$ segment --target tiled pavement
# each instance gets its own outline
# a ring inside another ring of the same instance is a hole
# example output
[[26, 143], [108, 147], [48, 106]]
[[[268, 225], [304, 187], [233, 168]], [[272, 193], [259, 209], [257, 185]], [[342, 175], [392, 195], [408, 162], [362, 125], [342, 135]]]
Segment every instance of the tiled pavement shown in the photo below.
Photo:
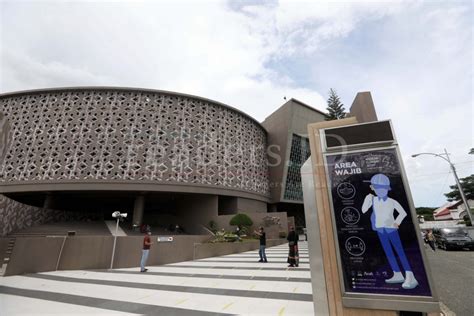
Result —
[[61, 271], [0, 278], [0, 316], [19, 315], [137, 315], [236, 315], [313, 315], [313, 308], [307, 245], [305, 242], [300, 242], [300, 266], [296, 268], [286, 268], [287, 244], [267, 249], [268, 263], [259, 263], [257, 251], [166, 265], [149, 267], [148, 273], [140, 273], [137, 268], [112, 270], [114, 271], [101, 270]]

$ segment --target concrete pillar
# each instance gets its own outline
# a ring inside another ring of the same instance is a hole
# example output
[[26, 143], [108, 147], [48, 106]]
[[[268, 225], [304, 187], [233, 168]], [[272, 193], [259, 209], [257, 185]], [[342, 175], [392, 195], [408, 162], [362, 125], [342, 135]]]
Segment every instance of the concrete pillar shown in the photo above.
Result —
[[134, 202], [133, 219], [133, 224], [139, 226], [142, 224], [143, 219], [143, 215], [145, 203], [145, 199], [144, 195], [140, 195], [136, 197]]
[[53, 194], [51, 193], [47, 193], [44, 200], [43, 207], [45, 209], [53, 209], [54, 207], [54, 203]]
[[359, 92], [356, 96], [350, 109], [350, 116], [356, 117], [358, 123], [369, 122], [373, 122], [378, 120], [377, 117], [374, 104], [371, 95], [371, 93], [367, 91], [368, 92]]
[[268, 207], [268, 212], [278, 212], [277, 205], [275, 204], [269, 204]]
[[177, 202], [176, 209], [176, 213], [179, 219], [179, 225], [184, 227], [186, 233], [195, 234], [207, 234], [207, 231], [203, 231], [202, 225], [207, 226], [210, 220], [215, 220], [218, 215], [218, 196], [216, 195], [193, 194], [193, 195], [182, 195]]
[[267, 213], [267, 204], [266, 202], [250, 199], [238, 197], [237, 200], [237, 213]]

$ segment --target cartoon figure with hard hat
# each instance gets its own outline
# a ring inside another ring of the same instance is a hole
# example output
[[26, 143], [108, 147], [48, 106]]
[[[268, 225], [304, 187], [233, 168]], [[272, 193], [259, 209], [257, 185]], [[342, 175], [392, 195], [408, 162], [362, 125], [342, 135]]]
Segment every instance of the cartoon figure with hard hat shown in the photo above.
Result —
[[[362, 207], [362, 213], [366, 213], [372, 206], [372, 213], [371, 217], [372, 229], [377, 232], [378, 236], [391, 268], [393, 271], [393, 276], [385, 281], [387, 283], [402, 283], [402, 288], [407, 289], [413, 289], [419, 284], [413, 273], [410, 265], [408, 261], [400, 239], [398, 229], [407, 214], [401, 205], [395, 200], [388, 197], [388, 191], [391, 190], [389, 178], [383, 174], [375, 174], [370, 181], [370, 188], [375, 192], [376, 196], [370, 193], [365, 198]], [[394, 248], [397, 254], [405, 271], [405, 278], [401, 272], [396, 258], [393, 249]], [[398, 216], [394, 219], [394, 210], [398, 211]]]

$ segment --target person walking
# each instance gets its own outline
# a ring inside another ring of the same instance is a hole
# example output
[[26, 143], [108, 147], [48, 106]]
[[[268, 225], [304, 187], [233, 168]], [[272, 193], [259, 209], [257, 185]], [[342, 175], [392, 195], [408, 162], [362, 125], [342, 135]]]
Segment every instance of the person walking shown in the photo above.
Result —
[[435, 244], [435, 238], [433, 234], [432, 230], [429, 230], [426, 235], [426, 239], [432, 250], [434, 252], [436, 251]]
[[146, 232], [145, 236], [144, 236], [142, 253], [141, 264], [140, 263], [141, 268], [140, 272], [145, 272], [149, 270], [145, 268], [145, 267], [148, 257], [150, 249], [150, 247], [152, 244], [150, 236], [151, 236], [151, 231], [148, 229]]
[[266, 245], [266, 234], [263, 227], [259, 227], [259, 231], [254, 231], [255, 234], [259, 236], [260, 241], [259, 254], [260, 258], [259, 262], [268, 262], [267, 259], [265, 251]]
[[298, 246], [297, 244], [298, 240], [298, 236], [295, 231], [295, 227], [291, 226], [290, 231], [287, 238], [289, 247], [288, 263], [289, 263], [288, 267], [298, 267], [298, 263], [299, 259], [298, 254]]

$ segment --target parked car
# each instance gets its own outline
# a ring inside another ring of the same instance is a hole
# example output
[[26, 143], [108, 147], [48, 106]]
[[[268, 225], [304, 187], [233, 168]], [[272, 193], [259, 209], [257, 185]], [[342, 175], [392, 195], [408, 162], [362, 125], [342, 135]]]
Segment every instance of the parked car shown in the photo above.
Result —
[[467, 227], [465, 228], [467, 232], [469, 237], [474, 241], [474, 227], [472, 226]]
[[451, 228], [447, 228], [433, 229], [433, 233], [435, 237], [435, 242], [438, 247], [446, 250], [457, 249], [469, 248], [470, 250], [474, 250], [474, 243], [473, 232], [467, 228], [461, 227], [455, 227]]

